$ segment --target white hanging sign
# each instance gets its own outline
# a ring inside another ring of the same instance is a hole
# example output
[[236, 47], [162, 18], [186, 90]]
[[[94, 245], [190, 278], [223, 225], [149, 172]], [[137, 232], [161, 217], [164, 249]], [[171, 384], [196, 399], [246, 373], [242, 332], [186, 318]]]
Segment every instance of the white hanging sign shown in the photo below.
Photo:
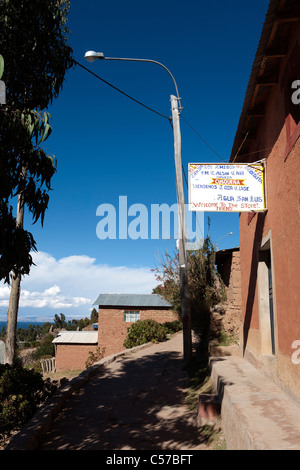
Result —
[[259, 163], [243, 164], [215, 164], [189, 163], [189, 211], [217, 212], [257, 212], [266, 210], [264, 190], [264, 166], [260, 161]]

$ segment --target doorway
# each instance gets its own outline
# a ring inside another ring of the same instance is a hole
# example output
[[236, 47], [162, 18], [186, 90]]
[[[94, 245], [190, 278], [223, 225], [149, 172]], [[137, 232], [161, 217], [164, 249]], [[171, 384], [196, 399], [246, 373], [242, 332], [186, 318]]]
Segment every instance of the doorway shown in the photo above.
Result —
[[273, 275], [271, 257], [270, 240], [269, 239], [259, 252], [258, 269], [258, 282], [259, 304], [260, 327], [261, 347], [262, 354], [267, 355], [275, 355], [275, 332], [274, 309], [274, 294]]

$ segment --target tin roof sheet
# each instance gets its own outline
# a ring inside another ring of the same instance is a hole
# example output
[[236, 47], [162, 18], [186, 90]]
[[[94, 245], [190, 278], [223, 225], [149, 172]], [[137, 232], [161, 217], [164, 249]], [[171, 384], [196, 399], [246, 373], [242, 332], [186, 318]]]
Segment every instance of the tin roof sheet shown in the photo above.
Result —
[[123, 306], [126, 307], [149, 307], [158, 308], [160, 307], [171, 308], [173, 305], [166, 301], [164, 298], [157, 294], [100, 294], [94, 303], [94, 305], [97, 305], [105, 307]]
[[84, 344], [97, 344], [98, 340], [98, 332], [96, 331], [61, 331], [58, 335], [52, 342], [57, 344], [61, 343]]

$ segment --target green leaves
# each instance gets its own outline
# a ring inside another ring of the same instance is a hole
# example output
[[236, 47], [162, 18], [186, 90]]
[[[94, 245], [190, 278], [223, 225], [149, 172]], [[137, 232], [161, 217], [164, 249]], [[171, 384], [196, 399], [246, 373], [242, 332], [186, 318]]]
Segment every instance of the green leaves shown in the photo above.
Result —
[[[25, 205], [35, 223], [40, 220], [43, 225], [46, 210], [48, 206], [52, 178], [56, 171], [56, 159], [46, 153], [42, 146], [52, 133], [51, 115], [46, 110], [53, 99], [57, 97], [62, 88], [66, 71], [73, 66], [72, 50], [68, 43], [69, 32], [66, 25], [70, 2], [66, 0], [29, 0], [0, 0], [0, 42], [1, 46], [0, 65], [0, 78], [5, 75], [6, 95], [6, 104], [0, 106], [0, 278], [8, 282], [11, 271], [28, 274], [32, 263], [31, 251], [36, 249], [35, 242], [31, 234], [20, 227], [16, 228], [16, 219], [12, 212], [13, 198], [21, 193]], [[21, 176], [24, 169], [26, 170], [25, 177]]]
[[41, 374], [33, 369], [28, 369], [22, 366], [20, 363], [16, 362], [12, 367], [7, 364], [0, 364], [0, 435], [9, 434], [23, 426], [34, 414], [40, 405], [44, 403], [57, 389], [57, 385], [48, 380], [44, 380]]
[[43, 142], [50, 136], [52, 129], [50, 125], [48, 124], [46, 124], [44, 130], [43, 134], [40, 140], [39, 139], [39, 144]]
[[35, 138], [36, 145], [39, 145], [47, 139], [50, 135], [52, 131], [52, 128], [49, 122], [50, 114], [47, 112], [43, 112], [45, 113], [34, 111], [36, 110], [25, 109], [20, 113], [17, 109], [14, 113], [14, 119], [19, 119], [24, 127], [27, 131], [30, 138]]
[[68, 44], [69, 32], [66, 26], [67, 15], [69, 8], [69, 1], [59, 0], [50, 0], [46, 1], [36, 0], [9, 0], [0, 0], [0, 32], [2, 53], [5, 61], [5, 78], [9, 93], [10, 104], [16, 108], [45, 109], [58, 95], [62, 88], [66, 70], [73, 66], [72, 49]]
[[[223, 300], [224, 293], [223, 286], [223, 282], [216, 272], [215, 267], [215, 257], [214, 246], [208, 235], [203, 242], [202, 247], [197, 250], [192, 251], [188, 251], [187, 261], [188, 271], [188, 284], [190, 301], [192, 328], [200, 337], [200, 343], [206, 348], [209, 331], [211, 308]], [[173, 257], [167, 253], [160, 260], [161, 266], [152, 271], [156, 272], [156, 278], [159, 284], [152, 292], [161, 295], [173, 305], [173, 309], [181, 315], [181, 301], [179, 275], [180, 271], [179, 267], [178, 252]]]
[[16, 226], [16, 220], [12, 213], [12, 208], [0, 200], [0, 255], [0, 278], [4, 280], [4, 282], [9, 283], [9, 276], [12, 271], [20, 272], [22, 275], [29, 274], [30, 268], [32, 264], [32, 258], [29, 253], [36, 250], [36, 245], [31, 233], [28, 232], [22, 228]]
[[128, 333], [126, 338], [124, 342], [124, 346], [126, 349], [141, 345], [151, 341], [156, 343], [166, 341], [168, 332], [167, 328], [163, 325], [152, 319], [146, 319], [144, 320], [139, 320], [132, 324], [128, 329]]

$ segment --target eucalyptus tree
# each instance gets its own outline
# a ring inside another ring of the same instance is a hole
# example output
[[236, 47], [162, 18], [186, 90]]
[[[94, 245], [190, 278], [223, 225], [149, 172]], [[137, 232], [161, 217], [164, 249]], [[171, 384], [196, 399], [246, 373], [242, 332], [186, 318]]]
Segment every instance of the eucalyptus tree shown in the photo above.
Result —
[[43, 225], [46, 210], [48, 206], [52, 178], [56, 171], [56, 162], [55, 157], [48, 155], [42, 146], [51, 133], [51, 117], [47, 109], [62, 89], [66, 72], [73, 64], [72, 49], [69, 43], [69, 31], [67, 27], [67, 17], [70, 5], [68, 0], [0, 0], [0, 77], [6, 86], [6, 100], [0, 104], [0, 279], [11, 285], [11, 291], [7, 321], [6, 352], [6, 362], [12, 365], [15, 354], [15, 342], [17, 318], [19, 303], [21, 276], [29, 273], [33, 262], [31, 252], [36, 250], [36, 243], [32, 234], [24, 228], [23, 221], [25, 208], [34, 222], [40, 221]]

